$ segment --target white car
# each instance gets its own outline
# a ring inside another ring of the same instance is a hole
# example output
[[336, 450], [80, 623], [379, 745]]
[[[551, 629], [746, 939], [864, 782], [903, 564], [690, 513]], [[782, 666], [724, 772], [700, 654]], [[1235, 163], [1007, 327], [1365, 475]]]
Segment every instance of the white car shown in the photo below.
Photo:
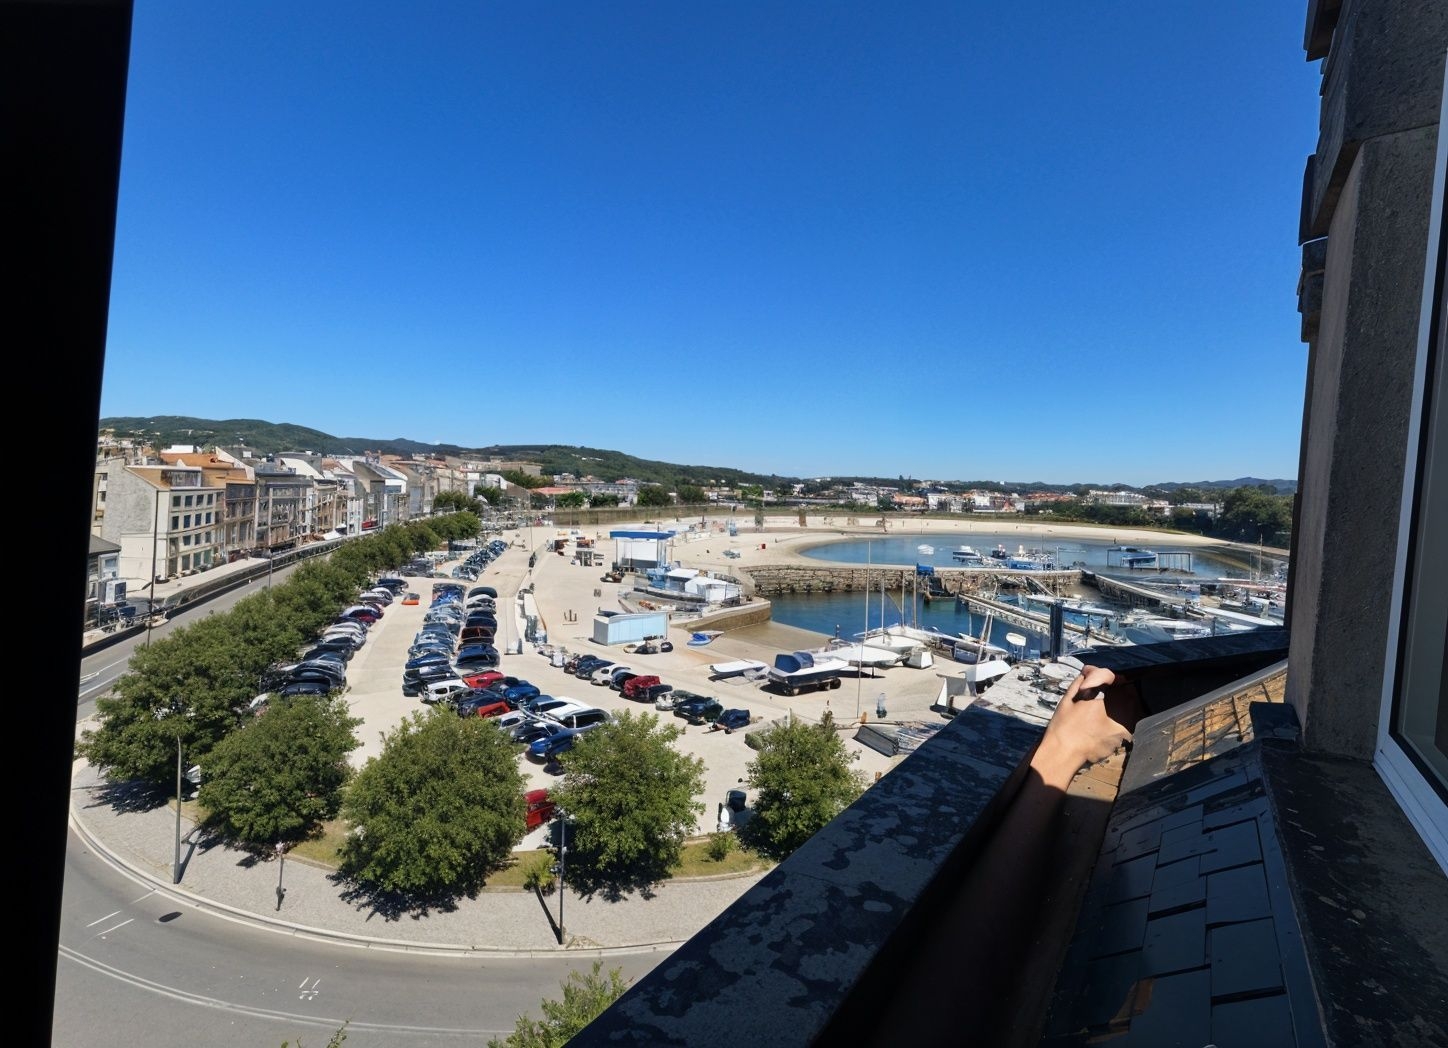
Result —
[[445, 678], [426, 685], [426, 690], [420, 700], [430, 705], [437, 705], [456, 695], [474, 690], [459, 678]]
[[565, 715], [584, 711], [593, 708], [588, 705], [567, 697], [553, 697], [530, 706], [529, 711], [538, 717], [558, 721]]

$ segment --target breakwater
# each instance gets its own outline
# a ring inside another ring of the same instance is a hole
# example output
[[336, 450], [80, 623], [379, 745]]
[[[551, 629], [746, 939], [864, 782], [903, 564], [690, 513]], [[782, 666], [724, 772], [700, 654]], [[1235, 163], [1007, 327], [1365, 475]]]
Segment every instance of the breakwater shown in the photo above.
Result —
[[748, 575], [754, 592], [763, 597], [780, 594], [795, 594], [878, 591], [894, 592], [935, 590], [948, 595], [966, 595], [1019, 587], [1059, 594], [1069, 591], [1081, 582], [1082, 570], [1024, 572], [1017, 570], [985, 568], [936, 569], [933, 575], [920, 576], [911, 568], [854, 565], [805, 566], [794, 564], [752, 565], [740, 573]]

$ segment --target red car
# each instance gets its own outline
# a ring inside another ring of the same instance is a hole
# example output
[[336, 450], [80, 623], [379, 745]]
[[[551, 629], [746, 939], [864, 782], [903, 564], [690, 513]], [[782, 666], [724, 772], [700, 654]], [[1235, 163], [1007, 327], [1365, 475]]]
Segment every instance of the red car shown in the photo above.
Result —
[[526, 811], [526, 830], [533, 830], [551, 819], [555, 810], [555, 805], [546, 789], [537, 789], [525, 793]]
[[495, 670], [486, 670], [462, 675], [461, 679], [470, 687], [479, 690], [486, 689], [489, 685], [505, 679], [505, 675]]
[[630, 678], [624, 682], [621, 691], [623, 697], [640, 701], [647, 701], [651, 698], [650, 690], [662, 683], [657, 675], [639, 675]]

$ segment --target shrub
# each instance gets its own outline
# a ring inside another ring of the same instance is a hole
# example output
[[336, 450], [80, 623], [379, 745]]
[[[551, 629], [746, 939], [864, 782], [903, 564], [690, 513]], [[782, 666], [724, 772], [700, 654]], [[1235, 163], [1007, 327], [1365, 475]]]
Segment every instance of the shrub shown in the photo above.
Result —
[[710, 859], [716, 862], [721, 862], [738, 847], [738, 840], [731, 831], [718, 831], [709, 835], [707, 853]]
[[552, 894], [556, 886], [555, 876], [552, 871], [553, 859], [551, 853], [541, 852], [524, 862], [524, 878], [523, 882], [525, 889], [547, 895]]

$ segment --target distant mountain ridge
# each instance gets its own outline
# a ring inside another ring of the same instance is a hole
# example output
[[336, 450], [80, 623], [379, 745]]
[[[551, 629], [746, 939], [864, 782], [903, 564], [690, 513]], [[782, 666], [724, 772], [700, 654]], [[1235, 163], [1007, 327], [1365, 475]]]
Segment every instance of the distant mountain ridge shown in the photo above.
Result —
[[[756, 485], [767, 488], [807, 481], [811, 478], [758, 474], [722, 466], [683, 465], [639, 458], [611, 450], [550, 444], [488, 445], [467, 448], [449, 444], [429, 444], [404, 438], [338, 437], [300, 425], [252, 419], [213, 420], [186, 416], [101, 417], [99, 430], [148, 441], [158, 447], [181, 445], [243, 447], [262, 456], [288, 452], [309, 451], [328, 455], [357, 456], [369, 451], [402, 455], [440, 455], [537, 462], [544, 474], [594, 475], [610, 481], [626, 477], [671, 488], [679, 485], [722, 486]], [[1171, 492], [1184, 487], [1208, 490], [1269, 486], [1282, 495], [1296, 492], [1296, 480], [1261, 480], [1250, 477], [1219, 481], [1167, 482], [1146, 486]], [[1002, 490], [1064, 492], [1079, 488], [1138, 487], [1108, 483], [1056, 484], [976, 480], [948, 482], [954, 485]], [[905, 477], [834, 476], [833, 482], [904, 486], [910, 483]]]

